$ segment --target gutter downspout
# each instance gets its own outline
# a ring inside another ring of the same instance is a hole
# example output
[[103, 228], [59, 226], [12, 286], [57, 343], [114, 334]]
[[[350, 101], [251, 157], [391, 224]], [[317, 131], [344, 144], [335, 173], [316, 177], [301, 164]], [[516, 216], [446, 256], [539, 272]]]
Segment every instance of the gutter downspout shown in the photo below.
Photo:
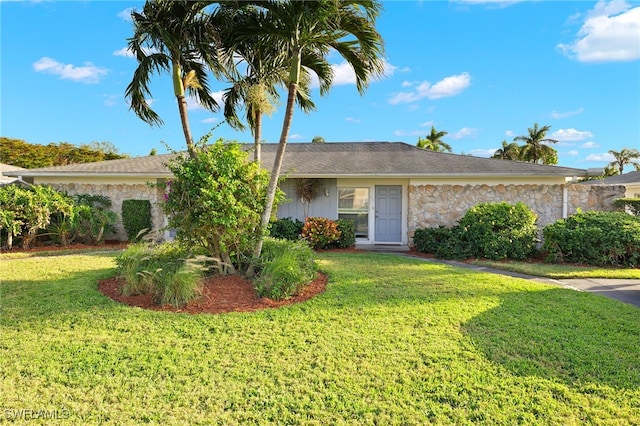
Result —
[[573, 176], [572, 180], [564, 185], [563, 190], [563, 196], [562, 215], [562, 219], [564, 219], [568, 217], [568, 187], [573, 184], [577, 183], [577, 176]]

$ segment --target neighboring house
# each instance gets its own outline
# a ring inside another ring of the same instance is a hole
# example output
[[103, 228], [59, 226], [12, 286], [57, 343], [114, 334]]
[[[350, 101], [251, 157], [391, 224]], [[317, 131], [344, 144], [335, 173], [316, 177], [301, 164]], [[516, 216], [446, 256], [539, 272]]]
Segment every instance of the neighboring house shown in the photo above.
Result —
[[18, 180], [18, 177], [10, 177], [4, 176], [4, 172], [19, 172], [26, 169], [19, 167], [13, 166], [8, 164], [0, 163], [0, 186], [12, 183]]
[[[622, 196], [624, 188], [617, 186], [590, 186], [573, 184], [577, 178], [586, 178], [586, 170], [428, 151], [400, 142], [354, 142], [350, 143], [292, 143], [288, 145], [282, 169], [285, 180], [281, 186], [291, 201], [279, 207], [278, 216], [304, 219], [305, 206], [298, 199], [295, 189], [295, 178], [320, 179], [317, 195], [307, 207], [309, 216], [320, 216], [332, 219], [345, 218], [355, 219], [358, 244], [408, 245], [416, 227], [453, 226], [470, 207], [482, 202], [524, 202], [538, 214], [538, 225], [543, 226], [580, 209], [612, 210], [611, 201]], [[29, 170], [22, 173], [23, 178], [36, 184], [48, 184], [71, 193], [89, 193], [105, 195], [112, 199], [114, 211], [120, 213], [123, 199], [148, 199], [152, 201], [154, 225], [159, 230], [166, 222], [157, 203], [163, 199], [159, 189], [150, 185], [172, 178], [166, 166], [173, 154], [152, 156]], [[270, 171], [275, 155], [277, 144], [264, 144], [262, 150], [263, 165]]]
[[610, 177], [600, 180], [595, 180], [583, 182], [584, 184], [595, 185], [623, 185], [625, 188], [625, 198], [640, 198], [640, 171], [635, 171]]

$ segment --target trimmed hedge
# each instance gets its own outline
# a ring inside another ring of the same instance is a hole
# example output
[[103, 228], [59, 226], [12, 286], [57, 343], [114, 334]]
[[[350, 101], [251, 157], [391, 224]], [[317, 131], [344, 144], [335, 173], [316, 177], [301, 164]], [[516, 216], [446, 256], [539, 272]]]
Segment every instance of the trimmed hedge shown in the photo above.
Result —
[[152, 230], [151, 211], [151, 204], [149, 200], [143, 200], [129, 199], [122, 202], [122, 217], [123, 225], [129, 240], [133, 242], [138, 241]]
[[523, 203], [509, 204], [505, 202], [498, 203], [481, 203], [468, 210], [460, 220], [458, 225], [449, 229], [445, 227], [416, 229], [413, 239], [418, 251], [435, 254], [436, 257], [448, 259], [464, 259], [472, 257], [478, 257], [496, 260], [508, 258], [520, 260], [525, 259], [534, 252], [537, 241], [536, 216], [530, 208]]
[[543, 231], [544, 241], [542, 250], [548, 252], [545, 261], [579, 263], [601, 266], [611, 265], [633, 267], [640, 265], [640, 217], [630, 215], [623, 212], [611, 212], [589, 211], [577, 213], [567, 218], [546, 226]]
[[355, 246], [356, 241], [355, 230], [355, 220], [349, 219], [339, 219], [335, 221], [337, 229], [340, 233], [340, 236], [338, 240], [331, 245], [338, 248], [349, 248]]
[[636, 216], [640, 216], [640, 198], [622, 198], [616, 199], [613, 203], [614, 207], [622, 211], [627, 211]]

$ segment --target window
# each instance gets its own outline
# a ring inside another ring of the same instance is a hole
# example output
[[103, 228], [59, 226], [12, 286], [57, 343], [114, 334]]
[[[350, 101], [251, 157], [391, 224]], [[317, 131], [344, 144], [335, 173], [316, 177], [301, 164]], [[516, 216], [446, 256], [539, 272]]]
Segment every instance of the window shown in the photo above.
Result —
[[338, 188], [338, 215], [339, 219], [350, 219], [355, 221], [355, 232], [356, 238], [369, 238], [369, 188]]

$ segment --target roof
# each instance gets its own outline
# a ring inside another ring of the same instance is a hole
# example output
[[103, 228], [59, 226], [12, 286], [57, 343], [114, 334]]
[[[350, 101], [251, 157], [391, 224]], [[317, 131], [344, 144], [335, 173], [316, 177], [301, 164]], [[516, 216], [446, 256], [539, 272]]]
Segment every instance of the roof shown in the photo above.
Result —
[[625, 184], [640, 184], [640, 171], [631, 172], [602, 179], [582, 182], [582, 183], [587, 184], [602, 184], [606, 185]]
[[[287, 145], [281, 172], [292, 177], [365, 177], [369, 176], [384, 177], [462, 177], [506, 176], [515, 177], [548, 176], [582, 177], [586, 175], [586, 170], [565, 167], [536, 164], [429, 151], [401, 142], [342, 142], [340, 143], [291, 143]], [[170, 173], [166, 165], [176, 154], [159, 155], [35, 169], [19, 172], [23, 177], [52, 176], [121, 176], [168, 177]], [[265, 167], [271, 170], [278, 144], [262, 144], [262, 162]], [[252, 145], [246, 144], [245, 149], [250, 150]], [[13, 172], [8, 172], [8, 176], [14, 176]]]
[[9, 183], [14, 181], [17, 179], [7, 177], [2, 174], [5, 172], [13, 172], [27, 170], [20, 167], [2, 163], [0, 163], [0, 184]]

